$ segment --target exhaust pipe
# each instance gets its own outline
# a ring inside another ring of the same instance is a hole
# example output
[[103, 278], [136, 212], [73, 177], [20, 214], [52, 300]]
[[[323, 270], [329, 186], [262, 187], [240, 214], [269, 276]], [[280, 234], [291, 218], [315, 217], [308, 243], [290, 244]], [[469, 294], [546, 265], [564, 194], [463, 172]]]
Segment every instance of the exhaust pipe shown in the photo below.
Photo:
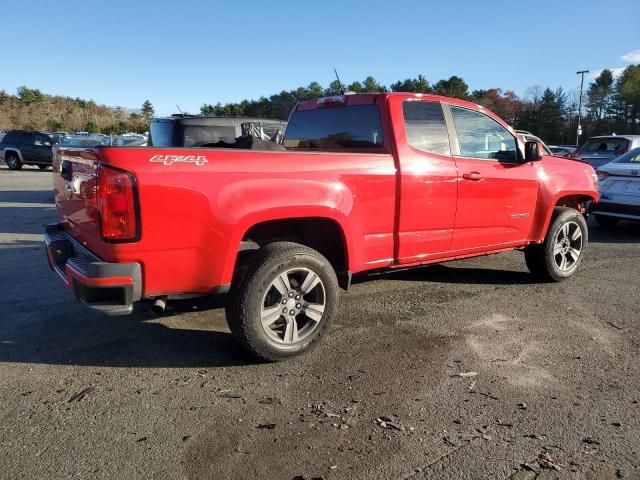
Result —
[[166, 308], [167, 299], [167, 295], [157, 297], [156, 298], [151, 308], [152, 312], [156, 314], [160, 314], [164, 312]]

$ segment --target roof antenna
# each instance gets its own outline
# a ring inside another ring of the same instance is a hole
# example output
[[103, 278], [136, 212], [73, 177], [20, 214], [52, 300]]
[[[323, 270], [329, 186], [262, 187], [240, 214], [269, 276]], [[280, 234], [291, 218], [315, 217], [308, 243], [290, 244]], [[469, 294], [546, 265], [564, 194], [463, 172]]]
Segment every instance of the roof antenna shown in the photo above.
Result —
[[183, 117], [185, 116], [181, 109], [180, 109], [179, 105], [176, 104], [176, 106], [178, 110]]
[[343, 93], [344, 95], [345, 91], [343, 84], [342, 84], [337, 71], [335, 67], [334, 68], [334, 72], [336, 76], [342, 95]]

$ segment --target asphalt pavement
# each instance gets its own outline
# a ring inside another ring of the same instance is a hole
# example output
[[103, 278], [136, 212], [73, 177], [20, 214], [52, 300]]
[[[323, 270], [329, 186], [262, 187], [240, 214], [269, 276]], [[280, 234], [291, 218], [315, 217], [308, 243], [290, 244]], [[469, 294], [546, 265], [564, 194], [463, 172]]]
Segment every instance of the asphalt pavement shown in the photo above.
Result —
[[175, 304], [160, 318], [143, 309], [128, 317], [108, 318], [84, 309], [48, 267], [42, 244], [43, 225], [55, 220], [50, 173], [27, 167], [16, 173], [1, 166], [0, 179], [0, 477], [4, 479], [32, 478], [165, 479], [397, 479], [554, 478], [589, 479], [640, 478], [640, 225], [626, 222], [608, 231], [589, 221], [591, 242], [578, 276], [560, 284], [536, 284], [527, 272], [522, 253], [513, 252], [359, 279], [341, 298], [339, 316], [315, 351], [278, 365], [258, 363], [241, 353], [231, 337], [224, 318], [223, 298]]

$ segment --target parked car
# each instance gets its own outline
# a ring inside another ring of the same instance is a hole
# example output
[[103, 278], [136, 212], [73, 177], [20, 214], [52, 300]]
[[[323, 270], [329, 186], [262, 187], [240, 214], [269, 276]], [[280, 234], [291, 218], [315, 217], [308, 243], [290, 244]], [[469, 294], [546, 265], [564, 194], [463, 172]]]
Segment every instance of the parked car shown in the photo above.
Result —
[[405, 92], [331, 96], [299, 102], [290, 116], [279, 151], [208, 148], [55, 147], [54, 188], [59, 223], [46, 227], [45, 241], [50, 265], [84, 304], [109, 314], [130, 314], [134, 303], [146, 298], [161, 312], [168, 300], [186, 295], [229, 292], [226, 312], [231, 331], [243, 347], [260, 358], [276, 361], [301, 353], [317, 342], [338, 311], [339, 287], [348, 288], [353, 274], [372, 270], [404, 268], [523, 248], [526, 264], [535, 277], [559, 282], [573, 276], [581, 264], [588, 237], [584, 206], [598, 198], [595, 172], [589, 165], [544, 155], [540, 142], [522, 143], [511, 127], [494, 114], [468, 101]]
[[20, 130], [10, 130], [4, 136], [0, 142], [0, 160], [4, 160], [8, 167], [13, 170], [17, 170], [21, 169], [23, 165], [37, 165], [40, 169], [44, 170], [52, 165], [52, 140], [46, 133]]
[[592, 206], [591, 210], [597, 222], [603, 226], [613, 226], [622, 219], [640, 220], [640, 148], [635, 148], [598, 169], [600, 201]]
[[607, 136], [599, 136], [591, 137], [582, 144], [571, 156], [571, 158], [579, 159], [588, 163], [596, 169], [597, 169], [634, 148], [640, 147], [640, 135], [609, 135]]
[[250, 133], [255, 137], [276, 142], [280, 141], [286, 122], [280, 120], [264, 118], [236, 117], [222, 117], [195, 115], [176, 115], [166, 118], [152, 118], [150, 127], [149, 145], [160, 147], [196, 147], [214, 144], [219, 142], [234, 143], [238, 137]]
[[569, 157], [577, 148], [578, 147], [570, 146], [566, 146], [562, 145], [560, 146], [549, 146], [549, 150], [551, 151], [553, 155], [560, 156]]
[[516, 133], [521, 136], [523, 142], [537, 142], [541, 144], [545, 155], [555, 155], [546, 144], [538, 137], [528, 131], [520, 130], [515, 130]]

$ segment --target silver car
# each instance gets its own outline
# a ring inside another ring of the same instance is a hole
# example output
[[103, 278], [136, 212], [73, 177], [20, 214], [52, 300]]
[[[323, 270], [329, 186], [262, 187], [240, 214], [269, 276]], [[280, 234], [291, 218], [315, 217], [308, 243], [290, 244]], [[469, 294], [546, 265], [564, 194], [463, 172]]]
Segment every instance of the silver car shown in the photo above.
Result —
[[598, 176], [600, 198], [599, 202], [593, 205], [591, 211], [600, 225], [607, 226], [612, 226], [622, 219], [640, 220], [640, 148], [635, 148], [611, 162], [599, 168], [596, 172]]
[[595, 169], [596, 169], [608, 163], [627, 152], [640, 146], [640, 135], [609, 135], [605, 136], [599, 136], [591, 137], [574, 152], [571, 154], [571, 158], [580, 159], [588, 163]]

